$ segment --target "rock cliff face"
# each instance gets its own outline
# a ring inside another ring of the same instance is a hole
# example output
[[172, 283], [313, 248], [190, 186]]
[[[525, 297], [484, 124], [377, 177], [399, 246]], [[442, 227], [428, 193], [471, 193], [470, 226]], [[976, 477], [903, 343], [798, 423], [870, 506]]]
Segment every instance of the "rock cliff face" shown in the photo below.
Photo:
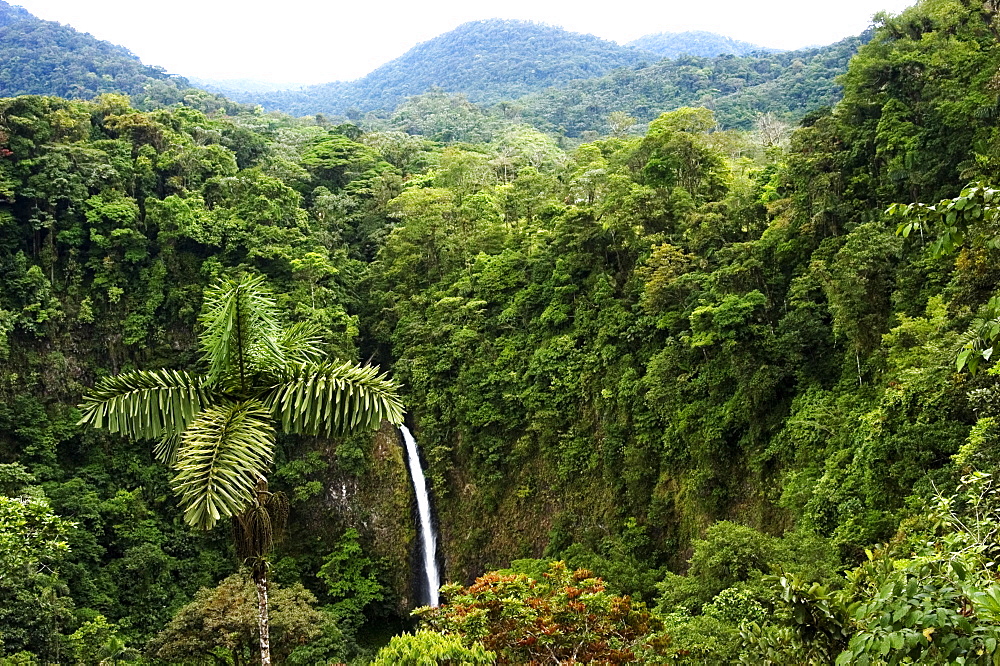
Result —
[[[564, 479], [551, 459], [539, 454], [523, 456], [524, 461], [497, 483], [479, 483], [471, 473], [472, 465], [459, 453], [465, 449], [461, 434], [454, 434], [451, 449], [455, 454], [454, 463], [434, 481], [434, 509], [439, 531], [438, 555], [443, 565], [443, 581], [471, 584], [482, 572], [508, 567], [513, 559], [563, 556], [571, 544], [586, 544], [596, 552], [623, 536], [631, 519], [641, 525], [644, 537], [671, 554], [663, 563], [682, 570], [691, 554], [689, 543], [720, 517], [745, 524], [780, 529], [789, 527], [787, 512], [777, 507], [759, 479], [744, 471], [742, 478], [737, 474], [743, 464], [735, 460], [730, 465], [735, 490], [729, 503], [718, 504], [697, 489], [691, 479], [667, 469], [642, 484], [642, 489], [627, 486], [623, 469], [603, 464]], [[601, 447], [607, 434], [597, 431], [592, 434], [595, 447]], [[419, 413], [414, 414], [416, 438], [420, 442]], [[430, 448], [430, 436], [425, 444]]]
[[394, 594], [398, 596], [400, 609], [405, 611], [415, 606], [413, 577], [411, 573], [413, 555], [416, 549], [417, 532], [414, 516], [414, 501], [398, 430], [386, 423], [372, 439], [369, 470], [358, 480], [358, 489], [353, 498], [353, 508], [362, 519], [359, 532], [370, 539], [375, 551], [385, 558]]
[[507, 566], [512, 559], [542, 557], [551, 541], [559, 539], [559, 534], [569, 526], [570, 533], [579, 530], [607, 534], [609, 526], [614, 519], [614, 497], [602, 483], [582, 484], [579, 492], [562, 492], [545, 479], [552, 479], [541, 460], [523, 468], [497, 494], [474, 483], [461, 468], [454, 469], [448, 479], [448, 489], [436, 506], [440, 526], [441, 544], [447, 580], [469, 584], [479, 575], [488, 570]]
[[416, 605], [414, 593], [414, 578], [411, 571], [411, 556], [416, 546], [416, 530], [412, 512], [412, 492], [397, 429], [385, 423], [374, 435], [364, 437], [365, 470], [359, 475], [344, 471], [338, 463], [338, 443], [333, 441], [317, 443], [322, 459], [332, 462], [322, 477], [322, 491], [312, 499], [294, 508], [297, 513], [289, 523], [293, 532], [287, 542], [296, 558], [321, 558], [329, 552], [345, 529], [353, 528], [358, 531], [366, 554], [373, 559], [381, 558], [388, 585], [388, 599], [400, 614], [405, 614]]

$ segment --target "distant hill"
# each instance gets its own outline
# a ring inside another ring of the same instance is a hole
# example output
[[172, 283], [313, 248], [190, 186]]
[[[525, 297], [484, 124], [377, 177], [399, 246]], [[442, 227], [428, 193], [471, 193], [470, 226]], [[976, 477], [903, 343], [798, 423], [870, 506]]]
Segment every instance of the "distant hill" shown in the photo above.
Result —
[[[228, 93], [228, 97], [297, 115], [322, 114], [357, 117], [369, 111], [390, 112], [406, 99], [433, 90], [461, 93], [480, 106], [516, 100], [504, 110], [544, 130], [580, 137], [584, 131], [606, 132], [607, 114], [623, 110], [645, 123], [667, 110], [686, 105], [708, 105], [724, 127], [748, 128], [759, 113], [772, 112], [792, 121], [814, 107], [835, 103], [840, 94], [834, 78], [845, 71], [862, 38], [850, 39], [828, 47], [793, 52], [706, 56], [687, 55], [665, 60], [652, 51], [666, 49], [667, 33], [635, 40], [650, 47], [644, 50], [532, 22], [493, 19], [469, 23], [421, 44], [359, 80], [306, 87], [295, 91], [270, 91], [258, 82], [205, 82], [205, 87]], [[147, 108], [182, 103], [207, 111], [237, 112], [248, 109], [222, 96], [191, 88], [187, 79], [169, 75], [161, 68], [147, 66], [127, 50], [55, 22], [40, 20], [21, 8], [0, 0], [0, 97], [32, 93], [86, 99], [108, 91], [130, 94], [135, 104]], [[710, 33], [683, 33], [671, 36], [673, 45], [715, 42], [715, 48], [758, 48]], [[237, 86], [259, 88], [259, 92], [234, 92]], [[228, 91], [215, 86], [232, 85]]]
[[145, 109], [181, 103], [209, 112], [216, 111], [235, 112], [246, 108], [218, 95], [193, 88], [185, 78], [167, 74], [162, 68], [144, 65], [139, 58], [126, 49], [56, 22], [40, 20], [22, 8], [0, 0], [0, 98], [27, 94], [56, 96], [73, 99], [89, 99], [103, 93], [123, 93], [131, 96], [133, 103]]
[[641, 69], [616, 71], [606, 76], [578, 82], [570, 86], [559, 86], [526, 96], [518, 101], [523, 119], [544, 130], [579, 136], [586, 130], [607, 133], [606, 118], [612, 111], [625, 111], [644, 123], [656, 118], [660, 113], [683, 106], [706, 106], [713, 109], [721, 126], [727, 128], [750, 129], [758, 114], [770, 112], [793, 122], [810, 110], [835, 103], [842, 93], [835, 78], [846, 72], [849, 60], [871, 36], [870, 32], [826, 47], [744, 57], [725, 55], [712, 58], [685, 56], [673, 60], [667, 59]]
[[646, 35], [628, 43], [628, 46], [656, 54], [661, 57], [674, 58], [684, 55], [688, 55], [712, 58], [721, 55], [731, 55], [744, 56], [756, 53], [776, 53], [782, 50], [764, 47], [705, 31], [688, 31], [678, 33], [664, 32]]
[[524, 21], [493, 19], [468, 23], [415, 47], [400, 57], [353, 82], [338, 82], [307, 87], [301, 90], [272, 93], [233, 95], [237, 100], [262, 104], [266, 109], [283, 111], [297, 115], [316, 114], [344, 114], [352, 111], [391, 110], [406, 98], [436, 88], [463, 93], [473, 102], [488, 103], [514, 98], [568, 81], [602, 76], [616, 69], [633, 67], [660, 59], [655, 55], [588, 35], [570, 32], [556, 27]]
[[150, 81], [170, 79], [162, 69], [145, 65], [134, 55], [126, 49], [95, 38], [58, 23], [39, 19], [20, 7], [14, 6], [0, 0], [0, 96], [13, 96], [23, 94], [41, 94], [75, 98], [87, 98], [106, 92], [140, 93]]

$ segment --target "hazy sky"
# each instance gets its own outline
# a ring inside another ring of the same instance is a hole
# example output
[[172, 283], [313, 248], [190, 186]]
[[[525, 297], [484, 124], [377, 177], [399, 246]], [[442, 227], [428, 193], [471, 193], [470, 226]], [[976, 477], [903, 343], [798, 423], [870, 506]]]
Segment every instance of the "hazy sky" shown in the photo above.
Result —
[[914, 0], [841, 0], [837, 2], [809, 2], [802, 0], [708, 0], [657, 0], [647, 3], [582, 2], [578, 0], [511, 0], [489, 3], [460, 0], [385, 0], [378, 2], [299, 0], [173, 0], [164, 3], [141, 0], [9, 0], [43, 19], [61, 22], [126, 47], [148, 64], [162, 66], [172, 73], [201, 78], [252, 78], [279, 82], [314, 83], [353, 79], [398, 56], [417, 44], [469, 21], [496, 17], [538, 21], [624, 43], [647, 33], [706, 30], [769, 47], [788, 48], [827, 44], [862, 31], [877, 11], [899, 12]]

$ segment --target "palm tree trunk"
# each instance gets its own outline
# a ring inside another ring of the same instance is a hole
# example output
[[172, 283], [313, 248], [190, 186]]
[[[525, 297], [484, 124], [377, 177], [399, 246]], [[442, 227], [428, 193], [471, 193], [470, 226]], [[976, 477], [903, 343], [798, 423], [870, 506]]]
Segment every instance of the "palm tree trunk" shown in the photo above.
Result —
[[269, 635], [269, 620], [267, 586], [267, 574], [266, 569], [258, 575], [254, 576], [258, 599], [258, 616], [260, 647], [261, 666], [271, 666], [270, 646]]

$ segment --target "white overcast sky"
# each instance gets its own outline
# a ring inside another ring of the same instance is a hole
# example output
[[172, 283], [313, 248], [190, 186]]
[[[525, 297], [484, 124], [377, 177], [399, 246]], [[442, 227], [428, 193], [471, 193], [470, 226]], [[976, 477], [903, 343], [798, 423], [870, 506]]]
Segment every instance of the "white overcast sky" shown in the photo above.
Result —
[[538, 21], [624, 43], [648, 33], [705, 30], [770, 47], [791, 49], [826, 44], [863, 31], [877, 11], [899, 12], [916, 0], [842, 0], [833, 3], [798, 0], [651, 0], [647, 3], [568, 0], [510, 0], [489, 3], [472, 0], [384, 0], [375, 2], [303, 0], [176, 0], [153, 2], [146, 0], [9, 0], [43, 19], [57, 21], [128, 48], [147, 64], [163, 66], [171, 73], [200, 78], [245, 78], [301, 84], [356, 79], [420, 43], [469, 21], [496, 17]]

